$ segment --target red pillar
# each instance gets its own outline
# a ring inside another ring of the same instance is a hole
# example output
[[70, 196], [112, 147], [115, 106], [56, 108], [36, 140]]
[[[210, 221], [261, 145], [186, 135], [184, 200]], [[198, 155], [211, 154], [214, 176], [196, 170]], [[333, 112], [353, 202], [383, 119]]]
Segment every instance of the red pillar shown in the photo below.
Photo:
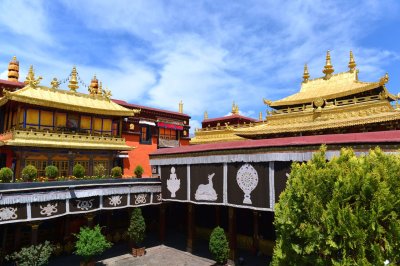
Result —
[[187, 217], [187, 221], [188, 225], [187, 230], [188, 228], [187, 237], [187, 246], [186, 251], [190, 253], [194, 252], [193, 251], [193, 246], [194, 228], [194, 214], [195, 216], [194, 209], [194, 205], [190, 203], [186, 206], [188, 206]]
[[229, 216], [229, 241], [230, 255], [230, 259], [234, 261], [236, 257], [236, 248], [237, 244], [236, 233], [236, 212], [235, 208], [231, 207], [230, 206], [228, 210]]

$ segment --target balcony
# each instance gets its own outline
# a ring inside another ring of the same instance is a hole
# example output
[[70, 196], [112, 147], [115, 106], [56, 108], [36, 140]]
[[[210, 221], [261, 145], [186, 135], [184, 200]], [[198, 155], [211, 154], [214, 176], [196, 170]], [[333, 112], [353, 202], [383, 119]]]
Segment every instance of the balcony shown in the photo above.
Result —
[[29, 130], [14, 129], [0, 135], [0, 143], [7, 146], [19, 146], [38, 147], [55, 148], [78, 149], [113, 150], [130, 150], [133, 148], [127, 145], [124, 138], [114, 137], [109, 136], [84, 134], [65, 131], [57, 132], [34, 130], [33, 129]]

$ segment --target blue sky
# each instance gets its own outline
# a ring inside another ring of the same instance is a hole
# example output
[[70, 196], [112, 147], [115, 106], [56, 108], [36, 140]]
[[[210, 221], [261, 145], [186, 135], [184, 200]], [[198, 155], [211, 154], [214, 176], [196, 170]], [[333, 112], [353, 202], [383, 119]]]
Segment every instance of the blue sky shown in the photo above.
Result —
[[134, 103], [178, 111], [178, 101], [183, 100], [185, 112], [192, 116], [191, 127], [199, 127], [206, 109], [210, 118], [229, 114], [233, 100], [238, 104], [242, 114], [258, 118], [258, 112], [267, 110], [262, 102], [263, 98], [275, 100], [297, 92], [300, 86], [304, 63], [308, 63], [311, 78], [321, 77], [326, 51], [330, 49], [335, 72], [347, 71], [349, 49], [353, 50], [360, 74], [359, 79], [365, 81], [376, 81], [388, 71], [390, 78], [388, 89], [393, 93], [400, 92], [400, 15], [400, 1], [261, 1], [256, 0], [236, 1], [224, 0], [196, 1], [154, 1], [150, 0], [92, 1], [67, 0], [63, 1], [33, 1], [1, 0], [0, 5], [0, 78], [6, 79], [8, 63], [14, 54], [20, 60], [21, 80], [25, 78], [29, 65], [33, 65], [37, 74], [43, 76], [42, 84], [49, 84], [53, 77], [66, 78], [75, 64], [84, 82], [89, 83], [94, 73], [112, 92], [114, 97]]

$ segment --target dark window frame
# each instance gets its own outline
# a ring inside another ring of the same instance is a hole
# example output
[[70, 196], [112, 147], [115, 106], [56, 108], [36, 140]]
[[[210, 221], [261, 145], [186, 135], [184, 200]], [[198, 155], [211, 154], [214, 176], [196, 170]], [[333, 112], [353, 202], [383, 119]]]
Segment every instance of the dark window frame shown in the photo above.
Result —
[[[152, 144], [152, 134], [150, 125], [141, 125], [140, 128], [140, 143], [143, 144]], [[146, 128], [146, 135], [143, 139], [143, 129]]]

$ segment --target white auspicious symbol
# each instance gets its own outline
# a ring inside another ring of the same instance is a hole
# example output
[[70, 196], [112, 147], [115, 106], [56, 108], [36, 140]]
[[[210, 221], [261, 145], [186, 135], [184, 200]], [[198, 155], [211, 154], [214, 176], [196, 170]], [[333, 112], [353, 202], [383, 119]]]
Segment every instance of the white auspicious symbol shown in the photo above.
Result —
[[142, 204], [146, 203], [146, 194], [138, 194], [140, 195], [135, 195], [135, 204]]
[[177, 179], [177, 176], [175, 172], [175, 168], [173, 167], [171, 167], [171, 170], [170, 179], [167, 180], [167, 188], [171, 193], [171, 198], [175, 198], [176, 196], [176, 194], [175, 194], [180, 188], [180, 181], [181, 180]]
[[82, 210], [86, 210], [86, 211], [92, 208], [93, 207], [93, 203], [94, 199], [89, 199], [91, 200], [77, 200], [78, 204], [77, 203], [77, 208], [81, 209]]
[[17, 206], [16, 208], [8, 207], [3, 207], [5, 208], [0, 208], [0, 221], [7, 220], [13, 220], [18, 218], [17, 213], [16, 215], [17, 210]]
[[40, 204], [40, 210], [41, 208], [40, 214], [43, 215], [51, 216], [53, 213], [57, 213], [58, 212], [57, 208], [58, 204], [56, 202], [55, 205], [53, 205], [49, 203], [48, 202], [47, 206], [43, 207]]
[[157, 201], [161, 201], [162, 199], [162, 195], [161, 194], [157, 194]]
[[208, 184], [200, 184], [197, 189], [195, 195], [195, 199], [197, 200], [216, 201], [217, 199], [217, 194], [213, 186], [212, 178], [214, 177], [215, 173], [211, 173], [213, 174], [208, 175]]
[[258, 183], [258, 176], [257, 172], [253, 166], [249, 164], [245, 164], [238, 170], [236, 179], [239, 186], [242, 190], [244, 193], [244, 198], [243, 203], [246, 204], [252, 204], [250, 193], [257, 187]]
[[121, 203], [122, 196], [115, 195], [115, 196], [108, 197], [109, 201], [109, 205], [113, 205], [115, 207], [118, 205], [122, 204]]

